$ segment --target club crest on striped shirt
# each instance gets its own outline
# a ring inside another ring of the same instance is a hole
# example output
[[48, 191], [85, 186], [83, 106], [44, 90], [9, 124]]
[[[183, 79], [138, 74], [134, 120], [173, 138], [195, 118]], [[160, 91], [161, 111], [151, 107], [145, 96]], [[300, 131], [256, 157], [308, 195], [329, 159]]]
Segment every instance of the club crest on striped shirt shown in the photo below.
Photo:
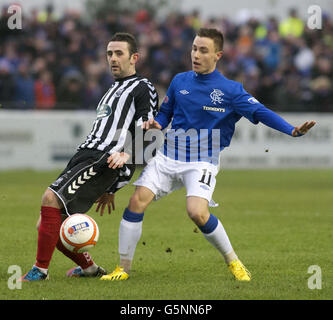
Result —
[[97, 120], [101, 119], [108, 116], [112, 113], [112, 110], [110, 106], [106, 104], [101, 104], [97, 109]]
[[115, 96], [116, 97], [120, 97], [122, 93], [124, 90], [124, 88], [120, 88], [120, 89], [116, 91]]

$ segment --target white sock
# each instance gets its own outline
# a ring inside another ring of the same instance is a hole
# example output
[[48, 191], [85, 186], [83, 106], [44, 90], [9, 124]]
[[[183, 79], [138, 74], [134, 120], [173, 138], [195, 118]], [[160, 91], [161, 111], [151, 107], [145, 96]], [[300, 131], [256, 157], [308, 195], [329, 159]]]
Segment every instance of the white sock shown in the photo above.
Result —
[[119, 234], [119, 251], [120, 257], [121, 259], [132, 260], [134, 256], [135, 250], [142, 233], [142, 221], [138, 222], [131, 222], [124, 219], [122, 219], [120, 223]]
[[[227, 263], [229, 263], [230, 258], [233, 254], [233, 249], [231, 243], [225, 230], [219, 219], [216, 228], [212, 232], [208, 234], [204, 233], [203, 234], [208, 241], [222, 254]], [[235, 254], [236, 258], [238, 257]]]
[[48, 269], [43, 268], [39, 267], [38, 267], [34, 265], [36, 267], [44, 274], [47, 275], [48, 273]]

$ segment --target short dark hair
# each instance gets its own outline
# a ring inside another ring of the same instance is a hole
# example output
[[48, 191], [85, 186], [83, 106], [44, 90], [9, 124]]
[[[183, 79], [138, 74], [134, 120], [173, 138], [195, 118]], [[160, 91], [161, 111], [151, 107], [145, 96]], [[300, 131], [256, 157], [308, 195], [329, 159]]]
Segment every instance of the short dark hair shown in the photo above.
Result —
[[111, 39], [110, 41], [116, 41], [127, 42], [128, 44], [129, 51], [130, 55], [131, 55], [138, 52], [137, 42], [136, 41], [135, 37], [131, 34], [123, 32], [119, 32], [115, 34], [114, 34]]
[[197, 33], [197, 36], [202, 37], [206, 37], [212, 39], [214, 42], [216, 51], [223, 51], [224, 39], [223, 33], [218, 30], [213, 28], [200, 28]]

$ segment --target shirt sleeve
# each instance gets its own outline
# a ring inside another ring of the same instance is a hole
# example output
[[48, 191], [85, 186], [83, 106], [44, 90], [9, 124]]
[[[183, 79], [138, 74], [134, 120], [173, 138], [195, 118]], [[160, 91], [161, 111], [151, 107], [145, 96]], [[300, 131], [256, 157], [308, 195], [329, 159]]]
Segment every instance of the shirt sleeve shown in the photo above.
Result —
[[135, 117], [136, 122], [139, 127], [145, 121], [152, 118], [156, 115], [158, 108], [158, 94], [153, 84], [148, 81], [146, 82], [142, 81], [140, 85], [138, 93], [136, 94], [134, 98], [136, 110]]
[[162, 130], [166, 128], [170, 122], [173, 116], [174, 112], [175, 97], [174, 90], [175, 82], [175, 78], [174, 78], [171, 83], [168, 89], [165, 97], [162, 103], [159, 111], [155, 119], [161, 126]]
[[267, 108], [256, 99], [248, 93], [246, 91], [240, 83], [239, 86], [236, 90], [236, 94], [233, 100], [233, 106], [235, 111], [240, 115], [245, 117], [253, 123], [257, 124], [260, 122], [271, 128], [292, 136], [292, 132], [294, 127], [277, 114], [269, 109]]
[[234, 108], [235, 112], [251, 121], [253, 123], [257, 125], [259, 121], [254, 118], [254, 114], [256, 110], [262, 106], [264, 107], [261, 103], [252, 96], [245, 90], [241, 84], [238, 84], [238, 87], [235, 88], [235, 94], [232, 101], [232, 107]]
[[255, 111], [254, 115], [254, 119], [261, 122], [267, 126], [289, 135], [292, 136], [292, 132], [294, 129], [294, 127], [277, 114], [269, 109], [263, 106], [261, 106]]

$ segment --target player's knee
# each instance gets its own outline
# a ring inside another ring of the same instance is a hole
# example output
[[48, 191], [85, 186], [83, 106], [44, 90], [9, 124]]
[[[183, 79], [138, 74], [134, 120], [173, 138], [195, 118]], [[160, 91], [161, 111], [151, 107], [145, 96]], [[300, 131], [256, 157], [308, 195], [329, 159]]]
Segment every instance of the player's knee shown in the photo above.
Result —
[[198, 226], [203, 226], [208, 221], [209, 217], [209, 211], [199, 205], [195, 204], [197, 203], [190, 204], [192, 203], [188, 203], [187, 206], [187, 211], [188, 215], [193, 222]]
[[138, 213], [144, 212], [144, 211], [152, 200], [153, 198], [153, 194], [152, 196], [143, 190], [141, 189], [137, 189], [130, 199], [128, 209], [133, 212], [140, 212]]
[[44, 193], [42, 197], [42, 206], [48, 206], [57, 208], [61, 208], [60, 204], [57, 197], [54, 193], [54, 192], [48, 189], [44, 192]]
[[145, 203], [144, 199], [141, 198], [139, 194], [135, 193], [134, 193], [131, 198], [130, 197], [128, 209], [133, 212], [143, 212], [146, 206]]
[[206, 222], [207, 220], [206, 215], [205, 213], [194, 210], [192, 211], [188, 211], [188, 214], [190, 218], [195, 224], [199, 226], [203, 226]]

